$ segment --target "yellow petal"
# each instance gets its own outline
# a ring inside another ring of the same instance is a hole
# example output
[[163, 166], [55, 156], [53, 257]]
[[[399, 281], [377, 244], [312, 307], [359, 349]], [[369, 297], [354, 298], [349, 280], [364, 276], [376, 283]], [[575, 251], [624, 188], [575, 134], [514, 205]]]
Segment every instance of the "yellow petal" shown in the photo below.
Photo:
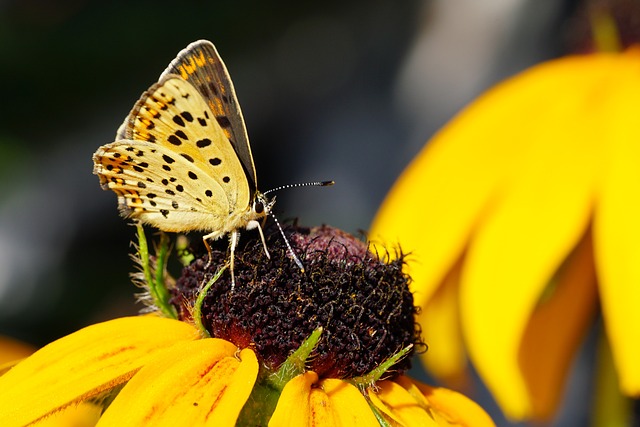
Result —
[[421, 360], [430, 372], [434, 373], [440, 380], [457, 389], [464, 388], [467, 382], [465, 377], [467, 362], [466, 354], [461, 333], [459, 306], [459, 264], [447, 276], [439, 287], [419, 313], [416, 320], [421, 325], [422, 335], [429, 347], [427, 352], [420, 354]]
[[242, 350], [238, 359], [234, 355], [238, 349], [232, 344], [221, 339], [205, 339], [180, 345], [164, 352], [141, 369], [125, 386], [100, 420], [98, 427], [115, 426], [119, 427], [149, 425], [158, 426], [234, 426], [239, 413], [253, 389], [258, 371], [258, 363], [254, 352], [249, 349]]
[[449, 424], [440, 425], [447, 425], [487, 427], [493, 427], [494, 423], [488, 415], [479, 405], [460, 393], [445, 388], [437, 387], [431, 387], [413, 380], [418, 389], [422, 392], [436, 416]]
[[[403, 426], [402, 420], [395, 414], [393, 410], [386, 405], [380, 398], [376, 392], [371, 388], [367, 389], [369, 399], [372, 403], [392, 426]], [[428, 426], [435, 426], [438, 424], [434, 424], [433, 420], [426, 424]]]
[[[413, 277], [416, 304], [424, 308], [463, 251], [468, 248], [460, 293], [462, 323], [473, 361], [506, 412], [513, 418], [525, 418], [556, 399], [550, 395], [543, 405], [530, 392], [540, 384], [530, 384], [529, 372], [522, 372], [520, 353], [526, 344], [527, 325], [548, 282], [584, 234], [597, 202], [594, 231], [599, 269], [607, 276], [604, 310], [624, 388], [630, 393], [640, 393], [640, 368], [635, 360], [640, 348], [640, 332], [639, 289], [640, 265], [637, 261], [640, 232], [633, 218], [638, 218], [638, 131], [635, 107], [638, 91], [640, 52], [636, 49], [622, 54], [599, 54], [567, 58], [540, 65], [494, 88], [478, 99], [436, 135], [397, 181], [375, 220], [371, 236], [389, 244], [397, 241], [404, 250], [412, 253], [413, 260], [408, 271]], [[621, 159], [606, 157], [610, 145], [616, 148]], [[573, 340], [563, 351], [563, 358], [574, 344]], [[600, 175], [609, 172], [601, 187]], [[563, 360], [555, 363], [556, 374]], [[632, 150], [625, 146], [636, 143]]]
[[593, 324], [597, 307], [597, 289], [592, 246], [590, 236], [586, 236], [560, 270], [547, 293], [538, 304], [528, 323], [523, 336], [519, 352], [519, 364], [530, 397], [532, 418], [539, 420], [550, 419], [560, 403], [565, 382], [571, 363], [587, 332]]
[[480, 226], [469, 247], [461, 283], [461, 309], [464, 333], [473, 362], [507, 415], [516, 419], [530, 417], [532, 410], [529, 393], [518, 363], [520, 343], [528, 321], [548, 282], [587, 229], [596, 193], [596, 177], [602, 156], [601, 141], [607, 131], [599, 119], [606, 92], [600, 92], [600, 86], [609, 82], [613, 55], [569, 58], [547, 63], [526, 72], [513, 79], [520, 84], [504, 97], [501, 102], [510, 105], [512, 114], [504, 119], [514, 127], [531, 125], [530, 106], [521, 97], [518, 89], [548, 81], [548, 87], [540, 89], [539, 97], [545, 99], [560, 88], [562, 94], [534, 117], [538, 127], [529, 130], [518, 138], [528, 147], [519, 160], [518, 170], [504, 186], [501, 196]]
[[[424, 399], [416, 399], [413, 394], [394, 381], [381, 381], [376, 384], [377, 391], [375, 394], [380, 400], [371, 399], [384, 413], [384, 407], [393, 414], [394, 419], [399, 421], [403, 426], [437, 426], [437, 424], [424, 406]], [[381, 408], [375, 403], [381, 402], [385, 405]], [[374, 395], [370, 390], [369, 392], [370, 397]]]
[[92, 427], [96, 425], [102, 412], [102, 407], [91, 403], [84, 402], [77, 405], [70, 405], [61, 410], [50, 415], [33, 424], [33, 427]]
[[640, 50], [636, 49], [628, 51], [620, 60], [626, 61], [626, 68], [622, 67], [618, 71], [619, 85], [611, 87], [611, 110], [607, 119], [610, 123], [610, 136], [607, 141], [611, 153], [607, 163], [603, 163], [604, 175], [594, 220], [594, 242], [604, 321], [611, 345], [615, 364], [619, 374], [621, 387], [626, 394], [640, 396], [640, 365], [637, 358], [640, 353], [640, 269], [640, 195], [638, 190], [640, 181], [640, 133], [637, 104], [640, 94]]
[[309, 371], [294, 378], [286, 384], [280, 397], [278, 403], [269, 423], [269, 427], [302, 426], [368, 426], [377, 427], [380, 426], [363, 396], [355, 386], [338, 379], [328, 379], [318, 382], [318, 376], [313, 372]]
[[[456, 260], [460, 257], [475, 226], [499, 192], [499, 184], [518, 167], [515, 161], [533, 140], [522, 137], [536, 127], [535, 116], [549, 107], [549, 99], [540, 95], [541, 89], [550, 85], [533, 81], [529, 86], [519, 85], [517, 81], [507, 81], [479, 98], [436, 134], [402, 174], [387, 196], [376, 216], [370, 230], [370, 237], [373, 241], [389, 246], [400, 245], [405, 253], [409, 253], [407, 271], [413, 278], [412, 289], [415, 293], [416, 305], [423, 306]], [[521, 102], [529, 110], [512, 111], [513, 105], [502, 101], [516, 89]], [[562, 83], [549, 88], [554, 94], [563, 91]]]
[[25, 425], [67, 405], [87, 399], [126, 381], [159, 350], [198, 338], [197, 330], [185, 323], [168, 319], [142, 316], [118, 319], [90, 326], [47, 345], [17, 365], [0, 378], [0, 424], [4, 427]]
[[301, 427], [309, 426], [311, 417], [310, 398], [312, 386], [318, 381], [318, 377], [315, 372], [309, 371], [295, 377], [286, 384], [280, 396], [275, 410], [269, 422], [269, 427], [283, 427], [291, 425], [297, 425]]
[[[377, 426], [378, 423], [368, 404], [359, 390], [351, 384], [341, 380], [335, 379], [326, 379], [320, 382], [320, 387], [312, 390], [312, 394], [322, 394], [328, 397], [332, 411], [338, 421], [337, 425], [346, 426]], [[323, 424], [317, 423], [321, 427]]]

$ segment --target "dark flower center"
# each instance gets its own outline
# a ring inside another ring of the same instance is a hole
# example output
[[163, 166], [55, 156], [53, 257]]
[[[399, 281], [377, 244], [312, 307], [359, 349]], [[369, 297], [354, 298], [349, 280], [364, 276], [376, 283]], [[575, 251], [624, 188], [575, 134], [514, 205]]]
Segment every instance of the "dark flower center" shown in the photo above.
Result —
[[[291, 227], [285, 231], [292, 246], [306, 268], [303, 273], [291, 259], [283, 239], [276, 230], [266, 230], [266, 240], [272, 259], [267, 258], [257, 234], [245, 233], [236, 253], [235, 266], [236, 287], [232, 293], [230, 274], [228, 268], [209, 291], [202, 308], [203, 322], [211, 336], [227, 340], [242, 348], [251, 346], [264, 364], [274, 370], [318, 327], [323, 327], [323, 334], [307, 365], [321, 377], [350, 378], [367, 373], [409, 344], [422, 344], [414, 319], [416, 311], [408, 285], [408, 277], [402, 273], [403, 257], [386, 262], [368, 250], [367, 245], [358, 239], [337, 229], [324, 226], [312, 228]], [[189, 321], [198, 291], [229, 259], [225, 241], [213, 249], [211, 266], [206, 270], [207, 254], [187, 266], [173, 291], [172, 302], [178, 310], [181, 319]], [[395, 366], [389, 376], [403, 372], [410, 367], [410, 358], [405, 358]]]

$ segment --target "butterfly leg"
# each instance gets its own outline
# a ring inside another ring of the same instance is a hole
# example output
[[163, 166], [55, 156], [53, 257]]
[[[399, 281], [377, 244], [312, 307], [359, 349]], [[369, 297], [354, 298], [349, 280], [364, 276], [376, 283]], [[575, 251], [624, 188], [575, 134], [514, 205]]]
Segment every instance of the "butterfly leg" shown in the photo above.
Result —
[[209, 243], [209, 240], [216, 240], [221, 237], [222, 234], [219, 232], [212, 232], [212, 233], [205, 235], [202, 237], [203, 241], [208, 253], [208, 261], [205, 267], [205, 270], [209, 268], [212, 262], [212, 251], [211, 247]]
[[208, 260], [206, 265], [205, 266], [205, 270], [209, 268], [212, 262], [212, 250], [207, 238], [206, 237], [208, 236], [204, 236], [203, 238], [203, 242], [207, 250], [208, 254]]
[[234, 263], [235, 255], [235, 251], [237, 244], [239, 240], [240, 234], [238, 231], [232, 231], [229, 236], [230, 242], [230, 270], [232, 282], [231, 287], [231, 291], [233, 292], [235, 285]]
[[[291, 257], [302, 272], [304, 273], [305, 270], [303, 265], [299, 259], [296, 255], [287, 238], [279, 222], [275, 216], [271, 215], [280, 232], [287, 247], [289, 253]], [[266, 243], [260, 225], [257, 221], [250, 221], [248, 225], [247, 224], [247, 229], [258, 227], [265, 248], [265, 252], [267, 252], [267, 256], [269, 257], [267, 250]]]
[[259, 222], [254, 220], [253, 220], [248, 223], [246, 228], [249, 230], [255, 228], [257, 228], [259, 232], [265, 253], [266, 257], [270, 259], [270, 254], [268, 250], [264, 234], [261, 226]]

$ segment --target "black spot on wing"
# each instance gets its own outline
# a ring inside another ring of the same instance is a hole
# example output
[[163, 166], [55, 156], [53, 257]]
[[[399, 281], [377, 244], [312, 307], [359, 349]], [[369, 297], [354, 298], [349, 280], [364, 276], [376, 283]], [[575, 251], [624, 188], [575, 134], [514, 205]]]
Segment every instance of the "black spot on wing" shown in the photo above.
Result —
[[196, 143], [197, 147], [202, 148], [209, 146], [213, 142], [208, 138], [204, 138], [202, 139], [197, 141]]
[[214, 82], [210, 82], [209, 85], [209, 89], [215, 96], [219, 96], [219, 91], [218, 87]]
[[182, 144], [182, 142], [174, 133], [167, 138], [168, 142], [174, 145], [178, 146]]
[[209, 159], [209, 163], [213, 166], [216, 166], [221, 164], [221, 159], [216, 157], [217, 158]]
[[216, 116], [216, 119], [219, 124], [222, 128], [228, 128], [232, 125], [231, 124], [227, 116]]
[[198, 177], [194, 172], [190, 171], [188, 173], [189, 178], [191, 178], [193, 180], [197, 180], [198, 178]]
[[172, 119], [174, 123], [182, 127], [185, 127], [185, 123], [183, 119], [180, 115], [175, 115]]

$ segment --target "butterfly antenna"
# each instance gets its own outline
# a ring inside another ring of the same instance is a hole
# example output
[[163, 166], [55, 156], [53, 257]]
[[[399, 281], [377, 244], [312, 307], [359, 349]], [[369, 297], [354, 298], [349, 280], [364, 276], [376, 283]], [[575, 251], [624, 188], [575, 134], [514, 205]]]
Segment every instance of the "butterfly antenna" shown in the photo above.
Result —
[[304, 274], [305, 269], [303, 265], [295, 253], [286, 236], [278, 220], [273, 213], [269, 212], [270, 216], [274, 219], [275, 223], [279, 230], [282, 236], [287, 247], [288, 251], [296, 264]]
[[277, 191], [284, 189], [294, 188], [298, 187], [315, 186], [330, 186], [336, 183], [332, 180], [328, 181], [323, 181], [309, 182], [303, 183], [289, 184], [277, 187], [264, 192], [262, 193], [265, 195]]
[[[261, 194], [265, 195], [277, 191], [284, 189], [294, 188], [298, 187], [317, 186], [330, 186], [336, 183], [332, 180], [328, 181], [321, 181], [301, 183], [283, 185], [269, 190]], [[272, 217], [282, 236], [287, 247], [288, 251], [296, 264], [304, 274], [305, 269], [303, 265], [295, 253], [288, 240], [278, 220], [273, 213], [269, 210], [268, 214]]]

